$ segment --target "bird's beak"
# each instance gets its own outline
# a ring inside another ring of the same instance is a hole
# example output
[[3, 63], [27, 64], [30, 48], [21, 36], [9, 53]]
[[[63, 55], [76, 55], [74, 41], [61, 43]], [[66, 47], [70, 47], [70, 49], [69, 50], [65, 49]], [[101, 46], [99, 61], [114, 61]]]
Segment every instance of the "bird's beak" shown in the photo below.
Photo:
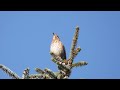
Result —
[[54, 33], [53, 34], [54, 36]]

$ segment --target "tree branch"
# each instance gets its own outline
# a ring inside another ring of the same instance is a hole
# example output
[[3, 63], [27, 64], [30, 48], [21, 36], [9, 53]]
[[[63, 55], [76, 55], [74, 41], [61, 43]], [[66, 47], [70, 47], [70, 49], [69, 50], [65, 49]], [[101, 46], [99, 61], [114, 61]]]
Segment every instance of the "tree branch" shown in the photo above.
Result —
[[44, 68], [45, 73], [49, 75], [52, 79], [57, 79], [57, 77], [50, 69], [46, 68], [45, 70]]
[[70, 54], [69, 58], [71, 61], [72, 62], [73, 62], [74, 56], [74, 51], [77, 44], [78, 37], [79, 33], [79, 27], [77, 25], [76, 30], [76, 32], [75, 33], [72, 41]]
[[29, 70], [31, 69], [27, 68], [23, 71], [22, 79], [29, 79]]
[[1, 64], [0, 65], [0, 69], [1, 69], [11, 77], [15, 79], [20, 79], [20, 77], [15, 73], [11, 70], [5, 66]]
[[73, 52], [73, 56], [74, 58], [73, 59], [76, 57], [81, 50], [81, 48], [80, 47], [76, 48]]
[[45, 72], [39, 68], [36, 68], [35, 71], [41, 74], [44, 74]]
[[72, 64], [72, 67], [75, 67], [87, 65], [88, 63], [84, 61], [82, 61]]
[[29, 79], [44, 79], [45, 77], [45, 75], [41, 74], [31, 74], [30, 76], [29, 74]]
[[70, 70], [71, 68], [71, 66], [70, 65], [66, 65], [65, 63], [61, 61], [57, 61], [56, 59], [52, 59], [53, 63], [54, 61], [62, 70], [66, 69], [64, 70]]

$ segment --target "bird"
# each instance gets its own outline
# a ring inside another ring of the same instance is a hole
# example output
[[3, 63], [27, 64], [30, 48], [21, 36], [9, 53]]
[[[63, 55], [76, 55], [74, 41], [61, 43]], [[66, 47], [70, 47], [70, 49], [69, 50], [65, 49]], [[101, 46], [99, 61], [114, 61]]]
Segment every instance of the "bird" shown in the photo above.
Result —
[[65, 48], [58, 35], [54, 33], [53, 32], [53, 36], [52, 41], [50, 47], [50, 52], [57, 56], [61, 57], [63, 59], [61, 60], [66, 60], [66, 52]]

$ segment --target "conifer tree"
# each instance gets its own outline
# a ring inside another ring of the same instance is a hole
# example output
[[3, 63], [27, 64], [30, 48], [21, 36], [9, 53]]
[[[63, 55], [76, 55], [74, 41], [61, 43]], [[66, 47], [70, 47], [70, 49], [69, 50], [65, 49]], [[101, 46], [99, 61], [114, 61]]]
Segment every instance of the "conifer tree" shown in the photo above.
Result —
[[50, 52], [51, 56], [53, 57], [51, 58], [54, 63], [57, 64], [58, 68], [58, 72], [54, 72], [51, 70], [50, 69], [46, 68], [43, 70], [39, 68], [35, 68], [35, 72], [36, 70], [37, 74], [30, 74], [30, 70], [31, 69], [27, 68], [23, 71], [22, 77], [19, 76], [14, 72], [4, 65], [2, 64], [0, 64], [0, 69], [2, 70], [12, 78], [15, 79], [69, 79], [70, 76], [72, 72], [72, 70], [74, 67], [78, 67], [87, 65], [88, 63], [84, 61], [82, 61], [74, 63], [74, 60], [75, 58], [81, 50], [81, 48], [79, 47], [77, 47], [77, 42], [79, 34], [79, 27], [77, 26], [72, 40], [72, 44], [71, 45], [69, 58], [65, 59], [62, 58], [58, 55], [53, 54], [55, 53]]

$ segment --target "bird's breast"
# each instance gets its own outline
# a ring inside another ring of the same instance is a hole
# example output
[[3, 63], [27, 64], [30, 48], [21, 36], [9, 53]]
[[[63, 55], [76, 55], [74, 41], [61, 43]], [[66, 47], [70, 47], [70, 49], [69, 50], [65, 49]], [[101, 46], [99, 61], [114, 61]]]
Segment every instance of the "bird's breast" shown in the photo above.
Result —
[[54, 53], [56, 55], [60, 55], [62, 52], [62, 47], [61, 43], [52, 43], [50, 48], [50, 52]]

